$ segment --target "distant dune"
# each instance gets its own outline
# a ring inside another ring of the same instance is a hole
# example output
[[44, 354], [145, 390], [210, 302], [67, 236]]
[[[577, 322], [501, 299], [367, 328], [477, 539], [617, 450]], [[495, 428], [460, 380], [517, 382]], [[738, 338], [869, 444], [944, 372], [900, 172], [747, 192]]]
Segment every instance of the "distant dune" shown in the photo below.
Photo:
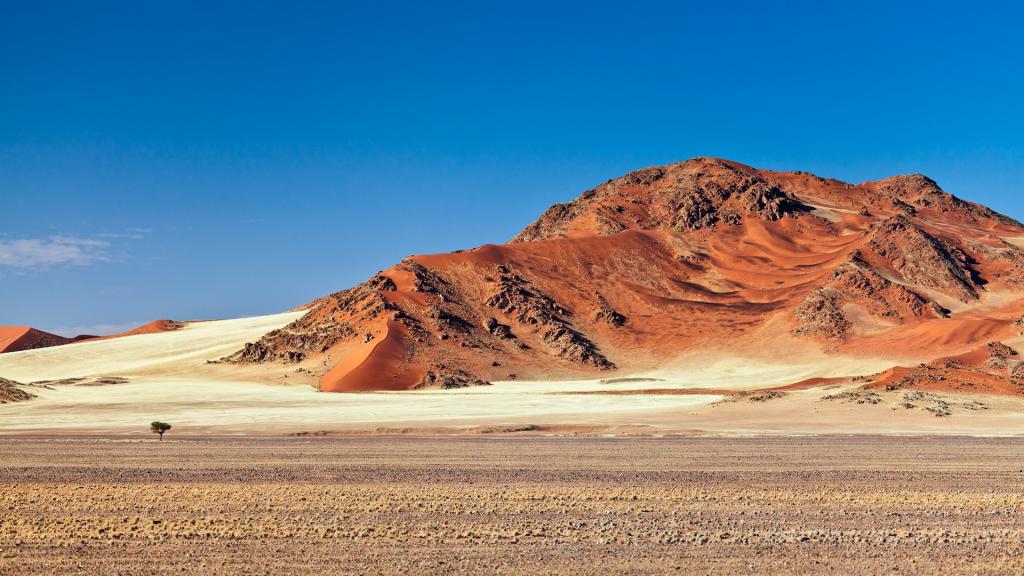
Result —
[[119, 334], [107, 336], [80, 335], [73, 337], [64, 337], [25, 326], [0, 326], [0, 353], [13, 352], [64, 345], [78, 342], [160, 332], [180, 329], [185, 324], [169, 320], [156, 320]]
[[74, 341], [74, 338], [67, 338], [25, 326], [0, 326], [0, 353], [22, 351], [66, 344]]

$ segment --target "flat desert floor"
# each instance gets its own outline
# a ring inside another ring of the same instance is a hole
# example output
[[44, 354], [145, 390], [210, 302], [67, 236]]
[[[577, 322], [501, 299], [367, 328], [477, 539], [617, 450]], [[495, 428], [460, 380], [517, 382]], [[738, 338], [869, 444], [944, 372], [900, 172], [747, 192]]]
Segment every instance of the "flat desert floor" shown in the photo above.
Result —
[[1006, 574], [1024, 571], [1024, 439], [847, 437], [769, 438], [460, 438], [380, 437], [352, 438], [168, 438], [164, 441], [117, 438], [9, 437], [0, 441], [0, 574], [162, 574], [185, 573], [252, 574], [796, 574]]

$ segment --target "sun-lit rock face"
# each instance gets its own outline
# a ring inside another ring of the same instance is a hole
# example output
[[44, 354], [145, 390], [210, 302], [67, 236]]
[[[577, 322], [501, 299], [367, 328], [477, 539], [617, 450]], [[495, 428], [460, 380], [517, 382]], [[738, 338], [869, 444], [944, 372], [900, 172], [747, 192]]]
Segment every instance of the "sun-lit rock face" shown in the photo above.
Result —
[[1011, 219], [946, 193], [924, 175], [908, 175], [855, 185], [799, 172], [772, 172], [714, 158], [701, 158], [642, 170], [609, 181], [564, 204], [555, 204], [508, 243], [453, 253], [410, 257], [360, 285], [306, 304], [308, 314], [224, 359], [232, 363], [291, 363], [320, 376], [320, 388], [327, 391], [387, 390], [478, 385], [492, 380], [593, 377], [603, 373], [651, 370], [696, 352], [729, 350], [753, 357], [765, 346], [848, 354], [893, 354], [930, 359], [965, 353], [1018, 332], [1024, 311], [1024, 252], [1018, 245], [1024, 229]]

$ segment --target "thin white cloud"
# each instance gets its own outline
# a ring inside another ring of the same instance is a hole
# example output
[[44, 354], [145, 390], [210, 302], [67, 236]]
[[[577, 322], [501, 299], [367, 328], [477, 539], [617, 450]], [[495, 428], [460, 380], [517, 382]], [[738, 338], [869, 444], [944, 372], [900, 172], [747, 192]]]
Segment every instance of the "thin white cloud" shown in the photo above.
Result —
[[95, 238], [106, 239], [129, 239], [136, 240], [141, 239], [151, 232], [151, 229], [145, 228], [138, 227], [127, 229], [121, 232], [116, 232], [112, 233], [108, 232], [97, 234]]
[[62, 265], [85, 266], [95, 263], [109, 260], [110, 241], [98, 238], [87, 238], [63, 235], [58, 235], [45, 238], [11, 239], [0, 238], [0, 266], [22, 270], [47, 269]]

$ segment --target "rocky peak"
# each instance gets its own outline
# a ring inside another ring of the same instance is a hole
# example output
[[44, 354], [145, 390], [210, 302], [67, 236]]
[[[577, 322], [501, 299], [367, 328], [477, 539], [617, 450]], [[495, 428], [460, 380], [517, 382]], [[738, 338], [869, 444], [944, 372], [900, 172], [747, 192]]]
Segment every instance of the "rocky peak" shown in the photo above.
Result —
[[959, 213], [973, 221], [991, 219], [1012, 226], [1022, 226], [1019, 222], [983, 206], [963, 200], [943, 190], [934, 180], [920, 173], [899, 175], [860, 185], [870, 193], [878, 194], [887, 199], [896, 207], [902, 207], [905, 213], [914, 213], [918, 209], [929, 209], [944, 213]]
[[605, 183], [566, 204], [556, 204], [514, 238], [511, 242], [525, 242], [577, 235], [609, 235], [629, 229], [668, 229], [680, 232], [736, 224], [747, 216], [772, 221], [808, 210], [801, 202], [764, 177], [759, 171], [743, 165], [714, 158], [697, 158], [683, 162], [639, 170]]

